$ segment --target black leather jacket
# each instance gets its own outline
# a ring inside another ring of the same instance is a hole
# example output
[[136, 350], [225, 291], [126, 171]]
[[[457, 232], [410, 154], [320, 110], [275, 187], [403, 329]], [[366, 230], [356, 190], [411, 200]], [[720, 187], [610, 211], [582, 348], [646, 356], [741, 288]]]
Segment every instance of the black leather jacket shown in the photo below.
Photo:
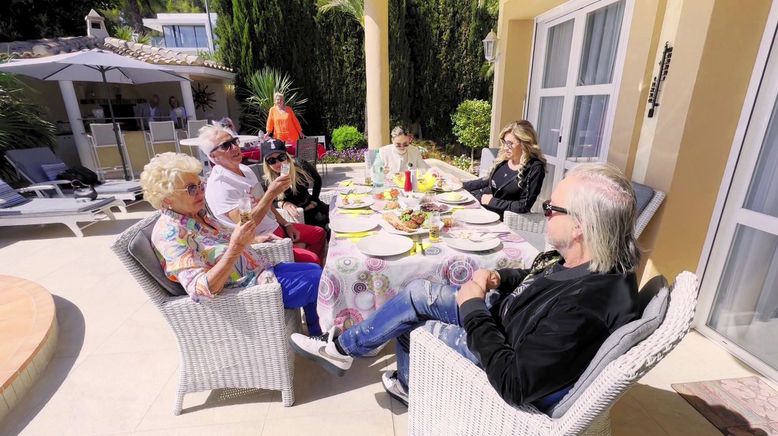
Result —
[[[545, 166], [542, 161], [533, 158], [529, 160], [517, 177], [503, 183], [499, 186], [492, 182], [492, 178], [496, 170], [503, 165], [507, 165], [507, 161], [503, 161], [492, 170], [488, 178], [484, 179], [478, 179], [464, 182], [463, 187], [477, 198], [480, 203], [482, 194], [490, 194], [494, 196], [486, 206], [484, 207], [497, 213], [502, 217], [504, 211], [508, 210], [517, 213], [528, 213], [534, 204], [541, 189], [545, 175]], [[521, 184], [516, 180], [521, 176]]]
[[460, 316], [467, 334], [467, 346], [478, 357], [490, 383], [505, 401], [516, 406], [539, 399], [570, 385], [578, 379], [609, 335], [623, 325], [640, 317], [637, 301], [637, 284], [634, 272], [623, 274], [616, 272], [605, 274], [588, 272], [588, 264], [567, 269], [557, 263], [522, 282], [528, 276], [529, 270], [499, 269], [501, 280], [499, 301], [488, 310], [484, 300], [477, 298], [466, 301], [460, 308]]

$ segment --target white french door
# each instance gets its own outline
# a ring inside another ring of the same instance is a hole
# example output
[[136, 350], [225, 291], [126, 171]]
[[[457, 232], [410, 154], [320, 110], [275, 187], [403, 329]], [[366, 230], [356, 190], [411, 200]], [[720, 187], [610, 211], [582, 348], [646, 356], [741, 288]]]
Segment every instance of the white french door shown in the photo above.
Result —
[[730, 156], [731, 161], [736, 161], [730, 183], [723, 183], [719, 201], [723, 203], [720, 221], [711, 223], [712, 242], [702, 278], [696, 327], [704, 334], [722, 343], [734, 354], [773, 379], [778, 381], [778, 260], [778, 52], [776, 30], [778, 19], [778, 7], [774, 4], [771, 13], [750, 91], [755, 93], [752, 102], [744, 105], [740, 124], [742, 143], [738, 143]]
[[563, 177], [566, 171], [579, 162], [606, 160], [619, 81], [624, 60], [624, 54], [629, 27], [626, 18], [631, 16], [632, 0], [574, 0], [537, 18], [534, 44], [527, 117], [537, 129], [540, 144], [548, 163], [548, 173], [541, 197], [548, 198], [550, 192]]

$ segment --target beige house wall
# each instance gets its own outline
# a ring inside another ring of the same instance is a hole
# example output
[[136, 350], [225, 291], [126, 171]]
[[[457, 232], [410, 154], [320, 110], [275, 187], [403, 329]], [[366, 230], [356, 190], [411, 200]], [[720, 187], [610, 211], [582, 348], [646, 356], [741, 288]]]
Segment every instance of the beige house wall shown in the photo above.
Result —
[[[667, 192], [667, 199], [642, 235], [640, 243], [644, 250], [643, 277], [650, 277], [659, 272], [670, 278], [685, 269], [694, 271], [697, 267], [719, 189], [770, 5], [770, 0], [751, 0], [747, 8], [738, 0], [705, 1], [701, 0], [635, 0], [631, 20], [624, 66], [618, 94], [608, 161], [619, 167], [634, 180]], [[496, 127], [522, 116], [527, 93], [535, 17], [556, 7], [565, 7], [566, 2], [509, 0], [501, 3], [501, 15], [498, 27], [498, 63], [495, 76], [492, 143], [496, 143]], [[674, 49], [668, 77], [663, 86], [655, 116], [647, 118], [647, 100], [652, 77], [658, 73], [658, 64], [666, 40]]]

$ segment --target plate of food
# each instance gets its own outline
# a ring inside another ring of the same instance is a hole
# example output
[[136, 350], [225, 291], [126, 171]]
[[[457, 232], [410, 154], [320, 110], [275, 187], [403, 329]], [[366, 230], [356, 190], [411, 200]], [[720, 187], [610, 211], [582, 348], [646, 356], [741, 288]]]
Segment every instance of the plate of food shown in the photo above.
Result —
[[429, 230], [422, 227], [427, 217], [427, 213], [410, 209], [405, 209], [401, 211], [390, 211], [383, 214], [384, 221], [382, 225], [388, 232], [401, 235], [417, 235], [427, 233]]
[[472, 201], [471, 197], [460, 192], [449, 192], [436, 195], [436, 199], [441, 202], [451, 204], [461, 204], [468, 203]]
[[364, 254], [368, 256], [393, 256], [406, 253], [414, 246], [414, 242], [409, 238], [402, 236], [384, 233], [378, 233], [378, 234], [366, 237], [360, 240], [356, 243], [357, 248]]
[[461, 181], [448, 178], [441, 175], [436, 175], [435, 178], [434, 185], [432, 188], [433, 191], [438, 192], [447, 192], [456, 191], [462, 188], [463, 185]]
[[373, 197], [377, 200], [397, 200], [400, 195], [400, 191], [395, 188], [391, 188], [393, 189], [389, 189], [376, 193]]
[[400, 209], [401, 207], [400, 203], [396, 200], [377, 200], [369, 207], [373, 210], [377, 212], [381, 212]]
[[338, 208], [349, 209], [356, 209], [368, 207], [372, 205], [376, 201], [371, 197], [367, 196], [363, 194], [348, 194], [339, 197], [337, 204]]
[[355, 233], [364, 232], [373, 229], [377, 226], [377, 223], [373, 220], [365, 218], [351, 217], [342, 217], [331, 221], [330, 220], [329, 226], [332, 231], [339, 233]]
[[366, 186], [351, 185], [346, 187], [339, 187], [338, 192], [344, 195], [353, 194], [369, 194], [372, 190], [370, 187]]
[[468, 210], [461, 210], [454, 212], [453, 217], [457, 220], [471, 224], [485, 224], [492, 223], [499, 220], [500, 218], [498, 214], [494, 212], [483, 209], [470, 209]]
[[427, 202], [420, 205], [420, 210], [427, 212], [435, 212], [444, 213], [450, 210], [450, 206], [442, 203], [434, 202]]

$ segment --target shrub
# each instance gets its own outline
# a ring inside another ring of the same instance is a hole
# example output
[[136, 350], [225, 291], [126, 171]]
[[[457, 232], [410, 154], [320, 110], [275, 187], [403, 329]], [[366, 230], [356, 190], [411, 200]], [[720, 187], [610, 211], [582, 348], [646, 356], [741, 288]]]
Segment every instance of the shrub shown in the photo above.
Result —
[[365, 161], [364, 154], [367, 149], [363, 148], [353, 148], [340, 151], [334, 150], [328, 150], [321, 159], [322, 162], [327, 163], [361, 163]]
[[464, 100], [457, 108], [455, 112], [452, 116], [453, 126], [453, 131], [458, 138], [459, 142], [471, 149], [471, 161], [472, 163], [474, 150], [488, 146], [491, 120], [491, 106], [489, 102], [482, 100]]
[[454, 157], [453, 159], [450, 163], [456, 167], [463, 170], [467, 171], [471, 171], [471, 161], [464, 155], [460, 155], [462, 156]]
[[348, 149], [358, 148], [364, 146], [366, 142], [363, 134], [358, 131], [356, 127], [345, 125], [347, 126], [340, 126], [333, 131], [332, 138], [332, 144], [336, 150], [341, 151]]

